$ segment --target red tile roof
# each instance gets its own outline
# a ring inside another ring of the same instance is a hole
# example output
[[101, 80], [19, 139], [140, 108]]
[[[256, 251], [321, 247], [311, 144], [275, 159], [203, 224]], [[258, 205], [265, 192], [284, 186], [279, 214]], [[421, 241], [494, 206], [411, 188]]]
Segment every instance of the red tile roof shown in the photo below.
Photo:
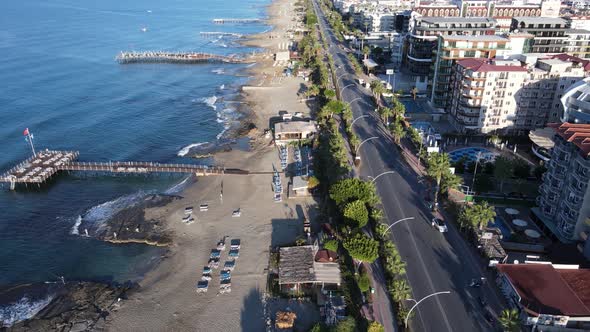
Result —
[[564, 61], [581, 64], [585, 71], [590, 71], [590, 60], [587, 60], [566, 54], [559, 54], [551, 56], [548, 58], [554, 59], [558, 59]]
[[464, 59], [457, 62], [460, 65], [465, 68], [470, 69], [476, 72], [525, 72], [528, 70], [524, 67], [520, 66], [496, 65], [492, 63], [487, 59], [470, 58]]
[[572, 143], [576, 145], [579, 149], [582, 156], [586, 157], [590, 157], [590, 124], [575, 124], [565, 122], [567, 123], [551, 123], [546, 126], [554, 128], [557, 134], [567, 141]]
[[496, 268], [508, 278], [521, 298], [520, 302], [528, 313], [535, 315], [544, 314], [561, 315], [581, 317], [590, 316], [590, 270], [586, 269], [571, 270], [561, 269], [555, 269], [551, 264], [499, 264]]
[[338, 254], [335, 252], [325, 249], [321, 250], [318, 250], [318, 251], [315, 256], [315, 261], [317, 262], [321, 262], [325, 263], [330, 262], [336, 262], [338, 259]]

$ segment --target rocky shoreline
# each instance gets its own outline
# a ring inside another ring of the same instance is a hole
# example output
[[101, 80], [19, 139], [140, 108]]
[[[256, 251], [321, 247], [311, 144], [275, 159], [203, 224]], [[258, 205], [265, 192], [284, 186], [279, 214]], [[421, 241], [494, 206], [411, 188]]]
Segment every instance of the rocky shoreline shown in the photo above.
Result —
[[147, 196], [140, 202], [134, 205], [119, 211], [105, 222], [96, 234], [97, 239], [113, 243], [139, 243], [157, 246], [168, 246], [172, 244], [173, 235], [167, 226], [165, 220], [158, 218], [146, 218], [146, 210], [165, 206], [171, 202], [182, 198], [176, 195], [152, 194]]
[[0, 290], [0, 297], [8, 303], [14, 303], [24, 296], [33, 301], [40, 298], [53, 297], [50, 302], [31, 318], [18, 322], [10, 327], [3, 327], [0, 320], [0, 330], [15, 331], [62, 331], [66, 332], [102, 330], [111, 313], [119, 308], [120, 301], [126, 299], [130, 293], [137, 289], [138, 285], [133, 283], [119, 284], [112, 284], [92, 282], [68, 282], [60, 283], [27, 284]]

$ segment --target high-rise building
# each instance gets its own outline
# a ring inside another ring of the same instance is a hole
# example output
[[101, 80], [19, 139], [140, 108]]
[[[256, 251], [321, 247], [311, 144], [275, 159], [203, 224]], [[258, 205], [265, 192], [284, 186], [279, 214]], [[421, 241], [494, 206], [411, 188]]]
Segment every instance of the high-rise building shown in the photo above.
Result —
[[510, 134], [521, 134], [529, 130], [544, 127], [546, 123], [559, 121], [563, 110], [562, 101], [568, 88], [588, 75], [587, 69], [584, 65], [588, 61], [563, 54], [542, 59], [516, 61], [477, 59], [460, 59], [453, 68], [451, 79], [451, 98], [449, 111], [451, 122], [458, 131], [466, 133], [483, 133], [500, 132]]
[[567, 21], [561, 18], [537, 17], [515, 17], [512, 19], [511, 30], [513, 32], [525, 32], [534, 35], [533, 43], [530, 50], [525, 50], [525, 53], [562, 53], [566, 52], [567, 41], [569, 37], [567, 35]]
[[533, 37], [530, 35], [518, 34], [513, 36], [488, 35], [478, 36], [453, 35], [451, 36], [439, 36], [438, 41], [438, 45], [433, 63], [434, 69], [431, 73], [429, 89], [429, 93], [432, 105], [437, 108], [444, 110], [449, 110], [452, 94], [452, 66], [459, 60], [469, 58], [476, 58], [491, 59], [496, 57], [501, 58], [509, 55], [522, 53], [522, 49], [526, 42]]
[[543, 181], [539, 189], [540, 194], [537, 200], [538, 207], [532, 210], [539, 224], [546, 233], [566, 243], [579, 240], [582, 232], [587, 232], [590, 226], [590, 124], [579, 124], [564, 123], [548, 125], [556, 130], [555, 142], [550, 161], [547, 165], [547, 170], [543, 176]]
[[432, 66], [436, 49], [438, 44], [438, 36], [450, 36], [460, 34], [464, 36], [474, 36], [495, 35], [495, 21], [489, 18], [473, 17], [416, 17], [408, 39], [407, 63], [410, 71], [417, 79], [416, 85], [421, 90], [427, 89], [427, 82], [429, 75], [432, 76]]

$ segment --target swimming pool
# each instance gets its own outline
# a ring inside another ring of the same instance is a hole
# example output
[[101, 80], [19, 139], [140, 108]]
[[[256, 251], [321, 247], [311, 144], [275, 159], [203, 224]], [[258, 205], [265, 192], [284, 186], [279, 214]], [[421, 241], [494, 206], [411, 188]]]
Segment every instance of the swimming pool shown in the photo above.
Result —
[[492, 228], [498, 228], [501, 232], [503, 236], [503, 239], [506, 240], [510, 238], [511, 236], [511, 231], [509, 227], [507, 225], [505, 221], [502, 217], [496, 216], [493, 222], [489, 222], [487, 226], [487, 227]]
[[468, 148], [464, 148], [453, 151], [449, 153], [450, 158], [452, 162], [456, 162], [462, 158], [465, 158], [467, 162], [475, 162], [477, 158], [478, 153], [480, 153], [480, 162], [487, 161], [491, 161], [495, 158], [496, 154], [493, 153], [489, 150], [484, 148], [476, 147], [470, 147]]

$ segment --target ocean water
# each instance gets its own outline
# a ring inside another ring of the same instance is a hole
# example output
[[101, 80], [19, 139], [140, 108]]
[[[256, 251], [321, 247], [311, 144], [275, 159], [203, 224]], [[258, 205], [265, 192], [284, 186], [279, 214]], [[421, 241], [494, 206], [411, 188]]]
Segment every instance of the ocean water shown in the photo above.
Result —
[[[232, 38], [204, 38], [200, 31], [221, 31], [245, 34], [260, 32], [270, 28], [261, 24], [212, 24], [212, 18], [262, 18], [267, 0], [170, 0], [166, 1], [144, 0], [20, 0], [0, 2], [0, 143], [0, 171], [8, 169], [31, 153], [21, 133], [27, 126], [34, 135], [37, 149], [80, 150], [80, 161], [142, 161], [195, 163], [199, 161], [184, 157], [189, 146], [217, 140], [237, 117], [227, 100], [236, 96], [238, 86], [247, 80], [236, 76], [245, 65], [217, 64], [183, 65], [161, 64], [119, 65], [114, 58], [122, 50], [200, 51], [227, 55], [256, 51], [239, 45]], [[29, 282], [55, 280], [62, 275], [65, 279], [108, 280], [123, 281], [140, 277], [161, 254], [161, 249], [140, 245], [112, 245], [79, 235], [75, 226], [83, 217], [98, 223], [116, 210], [149, 192], [163, 192], [182, 181], [183, 177], [134, 177], [86, 176], [72, 174], [58, 176], [47, 186], [11, 192], [6, 186], [0, 189], [0, 286]]]

